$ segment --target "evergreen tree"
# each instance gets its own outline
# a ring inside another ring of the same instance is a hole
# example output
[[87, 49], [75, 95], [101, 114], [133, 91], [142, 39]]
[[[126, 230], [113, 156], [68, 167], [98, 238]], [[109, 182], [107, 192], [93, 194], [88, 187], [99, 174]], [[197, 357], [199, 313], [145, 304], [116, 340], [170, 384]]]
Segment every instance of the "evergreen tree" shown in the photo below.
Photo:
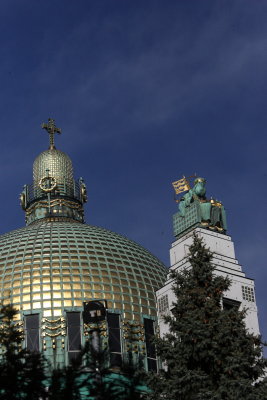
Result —
[[262, 400], [267, 399], [266, 382], [264, 371], [267, 365], [266, 359], [262, 358], [262, 347], [261, 338], [248, 332], [244, 323], [245, 311], [240, 311], [235, 307], [228, 309], [222, 308], [222, 301], [223, 293], [229, 289], [231, 283], [228, 278], [220, 276], [214, 274], [215, 267], [212, 263], [212, 255], [195, 234], [193, 242], [190, 248], [189, 259], [191, 267], [178, 273], [172, 272], [174, 283], [173, 290], [177, 299], [172, 308], [172, 315], [164, 316], [165, 322], [169, 325], [170, 333], [161, 338], [155, 340], [158, 355], [163, 362], [164, 367], [159, 374], [150, 377], [149, 382], [153, 392], [148, 398], [153, 399], [163, 398], [169, 400], [194, 400], [198, 399], [227, 400]]
[[61, 369], [56, 369], [52, 371], [50, 388], [46, 397], [50, 400], [138, 400], [143, 397], [139, 389], [143, 386], [144, 376], [144, 371], [140, 364], [136, 365], [132, 362], [131, 352], [128, 361], [123, 361], [121, 368], [110, 368], [109, 361], [109, 352], [107, 348], [101, 348], [101, 342], [99, 332], [94, 344], [88, 341], [82, 349], [79, 357], [72, 361], [70, 365]]
[[17, 310], [11, 305], [6, 305], [1, 307], [0, 312], [0, 346], [1, 350], [0, 367], [0, 400], [16, 400], [18, 399], [37, 400], [45, 396], [45, 388], [44, 384], [45, 378], [45, 362], [43, 357], [38, 353], [31, 353], [22, 348], [23, 337], [21, 332], [14, 320]]

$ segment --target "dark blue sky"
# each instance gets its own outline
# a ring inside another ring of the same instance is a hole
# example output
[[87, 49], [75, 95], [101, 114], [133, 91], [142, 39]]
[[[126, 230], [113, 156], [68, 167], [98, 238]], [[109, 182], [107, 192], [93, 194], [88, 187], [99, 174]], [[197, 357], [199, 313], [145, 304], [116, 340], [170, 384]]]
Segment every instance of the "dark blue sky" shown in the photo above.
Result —
[[88, 186], [89, 202], [86, 208], [87, 223], [105, 227], [123, 234], [143, 245], [169, 265], [168, 251], [172, 240], [172, 215], [176, 210], [171, 182], [185, 175], [197, 174], [206, 178], [208, 195], [215, 197], [223, 202], [227, 210], [229, 232], [236, 245], [236, 254], [247, 275], [255, 279], [262, 334], [267, 340], [266, 291], [267, 266], [266, 227], [267, 169], [266, 164], [267, 142], [266, 136], [267, 124], [266, 102], [267, 84], [267, 2], [246, 0], [189, 0], [83, 0], [1, 0], [0, 9], [0, 85], [1, 167], [1, 233], [23, 226], [24, 218], [18, 199], [23, 183], [31, 183], [32, 161], [48, 144], [47, 134], [39, 126], [51, 116], [63, 130], [63, 135], [56, 138], [57, 147], [71, 155], [77, 176], [83, 176]]

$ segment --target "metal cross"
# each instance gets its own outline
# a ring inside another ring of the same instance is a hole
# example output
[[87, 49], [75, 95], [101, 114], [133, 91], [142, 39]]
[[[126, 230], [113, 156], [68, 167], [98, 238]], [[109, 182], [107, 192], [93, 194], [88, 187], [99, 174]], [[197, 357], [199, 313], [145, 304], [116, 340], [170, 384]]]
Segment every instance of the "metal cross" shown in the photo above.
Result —
[[61, 134], [61, 129], [56, 127], [54, 119], [48, 118], [48, 124], [43, 123], [42, 126], [43, 129], [47, 130], [47, 131], [49, 134], [50, 145], [50, 149], [54, 149], [55, 148], [54, 141], [54, 137], [55, 133]]

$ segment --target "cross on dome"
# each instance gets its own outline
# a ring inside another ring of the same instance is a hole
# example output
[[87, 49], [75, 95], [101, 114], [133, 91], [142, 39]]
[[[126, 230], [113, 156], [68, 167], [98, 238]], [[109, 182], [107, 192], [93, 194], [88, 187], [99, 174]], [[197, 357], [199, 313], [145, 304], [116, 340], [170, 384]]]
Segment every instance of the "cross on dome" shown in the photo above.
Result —
[[49, 134], [50, 145], [50, 149], [55, 149], [54, 138], [55, 133], [61, 134], [61, 129], [56, 127], [55, 122], [55, 120], [51, 118], [48, 118], [48, 122], [47, 124], [43, 123], [42, 126], [43, 129], [47, 130], [47, 131]]

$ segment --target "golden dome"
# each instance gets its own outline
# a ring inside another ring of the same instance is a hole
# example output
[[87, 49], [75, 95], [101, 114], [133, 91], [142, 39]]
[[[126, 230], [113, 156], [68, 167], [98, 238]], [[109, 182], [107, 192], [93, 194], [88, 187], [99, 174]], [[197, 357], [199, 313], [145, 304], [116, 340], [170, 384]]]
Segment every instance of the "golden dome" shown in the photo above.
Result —
[[83, 309], [83, 302], [95, 299], [105, 299], [110, 310], [120, 310], [122, 317], [128, 320], [141, 320], [143, 315], [156, 316], [156, 310], [155, 291], [163, 285], [166, 275], [166, 269], [160, 261], [143, 247], [124, 237], [108, 230], [76, 222], [46, 221], [38, 221], [28, 226], [0, 236], [0, 264], [1, 298], [5, 302], [11, 302], [24, 313], [39, 313], [44, 317], [55, 317], [63, 315], [67, 311]]

